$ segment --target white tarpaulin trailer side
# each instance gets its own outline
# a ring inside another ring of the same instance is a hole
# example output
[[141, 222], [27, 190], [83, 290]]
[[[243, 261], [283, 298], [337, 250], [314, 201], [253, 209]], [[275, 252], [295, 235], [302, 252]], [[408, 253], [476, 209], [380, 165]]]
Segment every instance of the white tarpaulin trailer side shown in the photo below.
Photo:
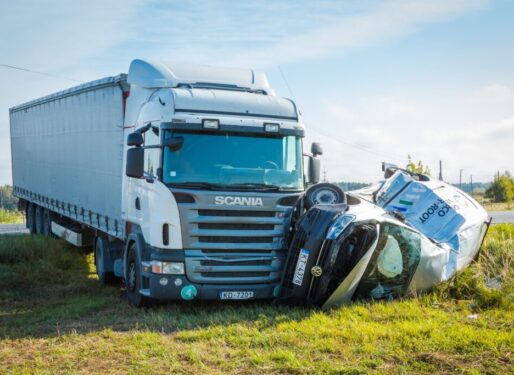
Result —
[[95, 81], [36, 100], [10, 109], [10, 123], [12, 156], [13, 184], [16, 195], [115, 236], [122, 239], [124, 230], [121, 220], [123, 157], [124, 93], [126, 87], [126, 74]]

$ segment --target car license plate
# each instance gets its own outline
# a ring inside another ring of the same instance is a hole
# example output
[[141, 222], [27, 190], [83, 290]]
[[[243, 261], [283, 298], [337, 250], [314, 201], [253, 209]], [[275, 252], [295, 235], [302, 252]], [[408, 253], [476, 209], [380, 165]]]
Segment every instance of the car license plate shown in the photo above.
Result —
[[252, 291], [223, 291], [221, 292], [220, 293], [220, 299], [225, 300], [243, 300], [250, 299], [254, 297], [254, 292]]
[[293, 279], [292, 283], [296, 285], [301, 286], [302, 285], [305, 272], [307, 263], [309, 257], [310, 251], [305, 249], [301, 249], [298, 259]]

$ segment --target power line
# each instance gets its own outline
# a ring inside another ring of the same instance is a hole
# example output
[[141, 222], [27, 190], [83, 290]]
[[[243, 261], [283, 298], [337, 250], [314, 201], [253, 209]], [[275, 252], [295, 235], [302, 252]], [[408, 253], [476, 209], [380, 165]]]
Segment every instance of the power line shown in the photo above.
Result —
[[291, 88], [279, 64], [278, 66], [277, 66], [280, 73], [289, 92], [291, 96], [292, 99], [296, 101], [295, 97]]
[[396, 161], [405, 160], [402, 156], [390, 153], [386, 153], [381, 151], [371, 149], [371, 148], [361, 145], [357, 143], [353, 143], [341, 140], [333, 135], [329, 135], [325, 132], [321, 131], [317, 128], [312, 127], [312, 129], [321, 135], [339, 143], [346, 145], [350, 147], [354, 148], [373, 154], [382, 158], [387, 157], [385, 158], [395, 159]]
[[17, 70], [36, 74], [58, 78], [76, 82], [80, 83], [84, 82], [83, 81], [72, 78], [67, 77], [53, 74], [45, 72], [37, 71], [26, 68], [5, 64], [0, 63], [0, 67], [2, 67]]

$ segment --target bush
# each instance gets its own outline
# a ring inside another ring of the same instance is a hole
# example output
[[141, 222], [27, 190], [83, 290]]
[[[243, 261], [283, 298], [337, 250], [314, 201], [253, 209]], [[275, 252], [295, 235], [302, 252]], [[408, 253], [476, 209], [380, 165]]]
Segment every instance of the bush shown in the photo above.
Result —
[[507, 170], [504, 174], [498, 173], [490, 187], [485, 192], [486, 197], [490, 199], [494, 202], [512, 202], [514, 198], [514, 180], [510, 174]]

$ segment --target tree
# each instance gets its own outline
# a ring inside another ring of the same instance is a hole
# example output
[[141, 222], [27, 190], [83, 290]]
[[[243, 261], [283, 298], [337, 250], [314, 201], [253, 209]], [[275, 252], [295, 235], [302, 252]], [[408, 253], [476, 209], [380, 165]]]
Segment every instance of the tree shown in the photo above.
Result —
[[18, 199], [14, 196], [13, 195], [13, 191], [12, 186], [6, 185], [4, 186], [0, 186], [0, 209], [12, 210], [16, 210], [17, 208]]
[[408, 155], [408, 162], [406, 166], [406, 170], [411, 171], [409, 172], [420, 174], [424, 174], [430, 176], [431, 174], [430, 168], [426, 164], [425, 167], [420, 159], [417, 164], [413, 161], [410, 155]]
[[486, 198], [490, 199], [494, 202], [512, 202], [514, 199], [514, 180], [508, 171], [503, 174], [497, 173], [492, 183], [485, 193]]

